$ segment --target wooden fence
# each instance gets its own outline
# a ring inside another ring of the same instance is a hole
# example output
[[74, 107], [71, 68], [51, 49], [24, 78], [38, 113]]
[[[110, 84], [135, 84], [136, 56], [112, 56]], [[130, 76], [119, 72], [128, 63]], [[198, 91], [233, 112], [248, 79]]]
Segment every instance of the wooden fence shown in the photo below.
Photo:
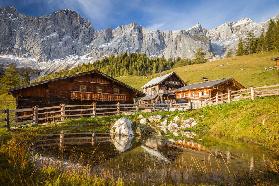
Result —
[[46, 107], [41, 108], [35, 107], [31, 108], [17, 109], [13, 110], [9, 109], [4, 110], [0, 110], [0, 126], [5, 127], [9, 130], [12, 128], [22, 127], [22, 126], [53, 122], [62, 121], [68, 118], [93, 117], [102, 115], [125, 114], [130, 114], [130, 113], [143, 111], [148, 112], [162, 110], [168, 111], [197, 109], [205, 106], [225, 103], [229, 103], [235, 101], [246, 99], [250, 99], [254, 100], [256, 97], [275, 96], [279, 95], [279, 84], [275, 85], [253, 88], [244, 89], [236, 91], [229, 91], [224, 94], [218, 94], [214, 97], [207, 99], [200, 100], [187, 103], [173, 103], [167, 104], [165, 103], [148, 105], [126, 104], [106, 104], [108, 105], [94, 103], [90, 105], [68, 105], [62, 104], [58, 106]]
[[63, 149], [65, 145], [75, 145], [86, 144], [90, 144], [94, 145], [96, 143], [107, 142], [111, 141], [110, 134], [108, 133], [102, 133], [86, 132], [72, 133], [68, 133], [62, 130], [60, 133], [48, 134], [39, 135], [37, 138], [38, 138], [34, 144], [35, 148], [40, 147], [54, 146], [58, 146]]

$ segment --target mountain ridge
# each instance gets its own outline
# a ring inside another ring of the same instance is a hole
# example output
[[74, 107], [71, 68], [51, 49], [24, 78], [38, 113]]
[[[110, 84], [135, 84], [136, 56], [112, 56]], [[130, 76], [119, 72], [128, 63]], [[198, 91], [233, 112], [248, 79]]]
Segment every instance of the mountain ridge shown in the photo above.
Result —
[[[249, 18], [243, 18], [238, 21], [225, 23], [212, 29], [206, 29], [199, 23], [188, 29], [164, 31], [162, 30], [150, 30], [136, 23], [132, 23], [125, 25], [121, 25], [115, 28], [110, 28], [99, 30], [95, 30], [91, 23], [82, 17], [76, 12], [68, 9], [56, 11], [46, 16], [33, 17], [22, 14], [12, 7], [0, 8], [0, 63], [5, 60], [8, 64], [7, 56], [13, 56], [9, 62], [24, 65], [40, 69], [48, 73], [66, 68], [71, 68], [79, 64], [84, 63], [93, 62], [106, 56], [117, 55], [123, 53], [145, 53], [148, 57], [183, 58], [193, 58], [196, 50], [201, 47], [207, 54], [207, 58], [211, 58], [223, 56], [230, 49], [235, 50], [239, 38], [244, 36], [251, 31], [257, 36], [268, 27], [267, 21], [262, 23], [257, 23]], [[21, 60], [26, 59], [26, 63]]]

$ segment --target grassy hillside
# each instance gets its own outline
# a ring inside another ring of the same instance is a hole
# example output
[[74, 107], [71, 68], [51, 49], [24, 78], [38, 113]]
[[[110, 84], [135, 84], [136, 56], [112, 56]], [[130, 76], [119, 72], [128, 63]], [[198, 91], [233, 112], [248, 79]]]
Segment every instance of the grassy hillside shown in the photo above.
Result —
[[[244, 100], [231, 103], [205, 107], [204, 108], [187, 112], [183, 111], [171, 112], [162, 112], [143, 113], [144, 117], [149, 117], [151, 115], [155, 115], [159, 114], [163, 116], [162, 122], [166, 117], [170, 122], [174, 117], [178, 116], [183, 119], [194, 118], [198, 123], [192, 130], [198, 134], [198, 138], [209, 138], [213, 137], [219, 139], [223, 139], [231, 141], [239, 141], [260, 144], [279, 153], [279, 106], [279, 96], [272, 97], [258, 98], [253, 101], [251, 100]], [[172, 138], [175, 136], [168, 136]]]
[[[276, 69], [271, 70], [267, 70], [264, 68], [274, 67], [275, 63], [271, 58], [279, 55], [279, 52], [269, 52], [267, 53], [255, 54], [244, 56], [238, 56], [215, 61], [210, 62], [203, 64], [199, 64], [191, 65], [175, 68], [165, 72], [175, 71], [185, 82], [190, 83], [197, 82], [201, 81], [201, 77], [207, 77], [212, 80], [215, 79], [227, 77], [232, 77], [247, 87], [252, 86], [258, 86], [275, 84], [279, 83], [279, 73]], [[161, 74], [157, 74], [148, 77], [138, 76], [131, 76], [119, 77], [118, 79], [138, 89], [151, 79], [154, 77], [158, 76]]]
[[218, 106], [206, 107], [202, 109], [194, 111], [189, 114], [197, 119], [199, 124], [196, 130], [201, 136], [206, 135], [218, 137], [225, 137], [230, 139], [262, 144], [266, 146], [271, 149], [278, 151], [279, 147], [279, 136], [278, 138], [279, 130], [279, 96], [273, 97], [259, 98], [254, 101], [248, 100], [219, 105]]

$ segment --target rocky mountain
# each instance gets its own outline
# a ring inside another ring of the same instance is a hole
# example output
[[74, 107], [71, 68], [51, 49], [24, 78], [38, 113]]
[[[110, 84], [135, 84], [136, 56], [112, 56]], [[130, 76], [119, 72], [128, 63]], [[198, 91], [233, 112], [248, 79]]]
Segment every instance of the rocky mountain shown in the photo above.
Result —
[[249, 18], [245, 18], [235, 22], [233, 22], [225, 23], [217, 27], [210, 30], [208, 30], [207, 35], [211, 40], [212, 45], [215, 55], [219, 55], [221, 56], [225, 54], [229, 49], [235, 50], [237, 46], [239, 38], [245, 38], [249, 32], [252, 32], [257, 38], [263, 31], [267, 30], [268, 26], [268, 21], [261, 23], [257, 23], [252, 20]]
[[239, 39], [251, 31], [257, 36], [267, 28], [267, 22], [261, 23], [256, 23], [250, 19], [246, 18], [235, 22], [226, 23], [210, 30], [204, 28], [199, 24], [187, 30], [167, 31], [153, 30], [149, 30], [135, 23], [119, 26], [113, 29], [95, 30], [90, 23], [75, 12], [70, 10], [60, 10], [46, 16], [36, 17], [27, 16], [20, 13], [13, 7], [0, 8], [0, 64], [16, 63], [20, 66], [30, 66], [34, 68], [40, 69], [47, 73], [65, 68], [70, 68], [81, 63], [85, 63], [92, 62], [105, 56], [114, 55], [126, 52], [131, 53], [144, 53], [151, 57], [157, 57], [174, 58], [178, 57], [185, 58], [192, 58], [198, 48], [202, 48], [207, 53], [208, 57], [223, 56], [228, 49], [235, 49]]

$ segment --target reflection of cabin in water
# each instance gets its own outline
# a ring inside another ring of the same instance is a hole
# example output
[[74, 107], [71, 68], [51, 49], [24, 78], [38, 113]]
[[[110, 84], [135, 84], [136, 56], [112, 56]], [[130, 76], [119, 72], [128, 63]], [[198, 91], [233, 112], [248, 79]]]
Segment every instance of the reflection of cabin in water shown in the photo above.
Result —
[[191, 84], [178, 89], [175, 91], [176, 97], [176, 99], [181, 99], [187, 101], [193, 101], [198, 100], [198, 101], [211, 98], [216, 96], [217, 94], [221, 94], [228, 93], [229, 90], [232, 91], [241, 89], [245, 87], [238, 82], [232, 78], [227, 78], [229, 79], [223, 79], [208, 81], [206, 78], [204, 82], [199, 83]]
[[103, 103], [133, 103], [133, 99], [144, 95], [143, 93], [123, 83], [96, 70], [92, 71], [78, 74], [71, 76], [53, 79], [37, 83], [32, 84], [28, 86], [14, 89], [9, 92], [16, 98], [17, 108], [30, 108], [36, 106], [43, 107], [48, 106], [52, 106], [62, 104], [91, 104], [95, 102], [102, 104]]
[[154, 103], [171, 102], [175, 101], [175, 95], [172, 91], [176, 89], [184, 86], [185, 84], [183, 80], [174, 72], [168, 74], [158, 77], [157, 77], [151, 80], [142, 87], [143, 91], [146, 95], [146, 96], [140, 99], [140, 103], [144, 103], [148, 104], [149, 103]]

